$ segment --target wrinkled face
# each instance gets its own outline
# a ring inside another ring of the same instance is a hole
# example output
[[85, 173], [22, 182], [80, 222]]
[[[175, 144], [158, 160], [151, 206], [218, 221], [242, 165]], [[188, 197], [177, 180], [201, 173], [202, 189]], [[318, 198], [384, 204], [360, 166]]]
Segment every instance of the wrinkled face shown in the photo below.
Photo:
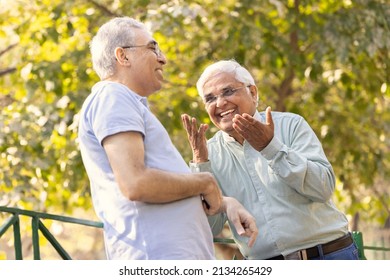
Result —
[[236, 133], [232, 126], [233, 115], [246, 113], [252, 115], [255, 113], [257, 104], [257, 90], [255, 86], [248, 86], [236, 80], [233, 74], [229, 73], [221, 73], [211, 77], [204, 85], [203, 90], [204, 94], [203, 99], [207, 111], [211, 120], [216, 127], [234, 137], [235, 137]]
[[131, 76], [133, 81], [136, 86], [136, 91], [140, 94], [147, 96], [160, 89], [164, 80], [163, 75], [163, 67], [166, 63], [166, 57], [161, 52], [157, 43], [148, 32], [140, 29], [136, 29], [136, 40], [134, 46], [126, 49], [126, 54], [131, 61]]

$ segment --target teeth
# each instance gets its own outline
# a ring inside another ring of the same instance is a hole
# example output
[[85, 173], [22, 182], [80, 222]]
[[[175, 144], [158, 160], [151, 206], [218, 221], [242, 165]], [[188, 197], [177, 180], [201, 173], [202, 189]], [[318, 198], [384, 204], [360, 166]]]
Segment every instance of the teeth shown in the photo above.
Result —
[[235, 110], [233, 109], [226, 111], [220, 114], [221, 118], [222, 117], [231, 113]]

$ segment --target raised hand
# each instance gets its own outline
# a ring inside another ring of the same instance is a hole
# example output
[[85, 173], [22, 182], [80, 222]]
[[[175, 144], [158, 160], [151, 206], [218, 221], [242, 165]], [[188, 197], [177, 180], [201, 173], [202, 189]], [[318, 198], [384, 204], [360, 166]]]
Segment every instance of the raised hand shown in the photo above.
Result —
[[205, 134], [208, 128], [208, 124], [200, 124], [199, 128], [198, 130], [197, 120], [193, 117], [191, 117], [184, 113], [181, 117], [183, 125], [187, 133], [188, 139], [192, 149], [193, 153], [193, 162], [206, 162], [208, 159], [207, 140]]
[[259, 151], [263, 150], [269, 143], [272, 139], [274, 135], [274, 124], [272, 118], [271, 112], [271, 108], [267, 106], [266, 113], [266, 121], [267, 122], [263, 123], [257, 120], [253, 117], [248, 114], [244, 113], [243, 115], [235, 115], [233, 119], [233, 127], [255, 150]]

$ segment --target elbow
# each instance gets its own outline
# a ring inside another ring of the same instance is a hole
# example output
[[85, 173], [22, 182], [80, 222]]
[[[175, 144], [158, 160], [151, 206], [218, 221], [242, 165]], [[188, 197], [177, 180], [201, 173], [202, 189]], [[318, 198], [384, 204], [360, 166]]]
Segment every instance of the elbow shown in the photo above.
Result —
[[325, 191], [322, 197], [322, 200], [320, 202], [324, 203], [328, 201], [332, 198], [333, 192], [334, 191], [328, 190], [326, 191]]
[[139, 184], [133, 181], [133, 182], [120, 183], [120, 181], [118, 184], [121, 192], [123, 196], [127, 199], [131, 201], [142, 201], [142, 197], [143, 197], [141, 190], [142, 188], [139, 187]]
[[324, 185], [325, 185], [324, 188], [326, 188], [328, 193], [328, 200], [331, 199], [332, 196], [334, 192], [336, 183], [335, 175], [332, 168], [331, 170], [330, 170], [330, 171], [325, 174]]
[[122, 192], [123, 194], [126, 198], [127, 199], [131, 201], [142, 201], [142, 197], [139, 193], [132, 191], [125, 191], [127, 192]]
[[325, 203], [332, 199], [332, 197], [334, 193], [336, 181], [335, 176], [333, 169], [330, 164], [325, 166], [326, 168], [321, 171], [320, 174], [321, 174], [319, 178], [317, 178], [321, 180], [317, 183], [320, 183], [321, 189], [318, 193], [317, 202], [320, 202]]
[[315, 193], [311, 195], [308, 196], [309, 199], [314, 202], [321, 203], [325, 203], [329, 201], [332, 197], [333, 192], [326, 190], [323, 191], [319, 193]]
[[310, 200], [314, 202], [325, 203], [332, 199], [333, 193], [334, 195], [335, 185], [335, 178], [332, 172], [324, 174], [323, 174], [319, 180], [319, 178], [314, 181], [310, 181], [309, 186], [310, 184], [310, 192], [306, 192], [307, 196]]
[[322, 186], [322, 190], [321, 201], [319, 202], [324, 202], [324, 203], [332, 199], [333, 193], [334, 195], [335, 185], [335, 178], [333, 172], [331, 172], [329, 173], [324, 175]]

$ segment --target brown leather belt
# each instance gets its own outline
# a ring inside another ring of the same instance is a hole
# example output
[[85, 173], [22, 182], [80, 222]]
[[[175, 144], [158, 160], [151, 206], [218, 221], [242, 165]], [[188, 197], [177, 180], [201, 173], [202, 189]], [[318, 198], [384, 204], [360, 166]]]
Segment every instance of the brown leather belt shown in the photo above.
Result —
[[[350, 233], [348, 233], [348, 234], [342, 237], [324, 244], [320, 245], [322, 249], [324, 255], [334, 252], [349, 246], [353, 243], [353, 239]], [[313, 247], [297, 251], [286, 256], [281, 255], [277, 256], [267, 259], [268, 260], [273, 260], [296, 259], [311, 259], [316, 258], [320, 256], [320, 254], [318, 250], [318, 246]]]

